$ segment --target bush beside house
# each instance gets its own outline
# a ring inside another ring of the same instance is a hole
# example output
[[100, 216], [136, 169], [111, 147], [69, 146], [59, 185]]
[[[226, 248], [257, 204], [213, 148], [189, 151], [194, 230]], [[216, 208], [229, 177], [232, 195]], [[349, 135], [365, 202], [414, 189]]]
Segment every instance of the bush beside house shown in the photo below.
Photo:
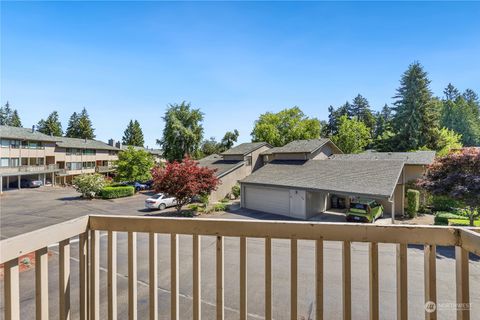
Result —
[[126, 197], [134, 195], [135, 191], [134, 187], [132, 186], [107, 186], [102, 189], [100, 193], [100, 197], [103, 199], [112, 199], [117, 198]]
[[407, 192], [407, 212], [410, 218], [412, 218], [416, 217], [419, 209], [420, 203], [420, 192], [417, 190], [409, 189]]

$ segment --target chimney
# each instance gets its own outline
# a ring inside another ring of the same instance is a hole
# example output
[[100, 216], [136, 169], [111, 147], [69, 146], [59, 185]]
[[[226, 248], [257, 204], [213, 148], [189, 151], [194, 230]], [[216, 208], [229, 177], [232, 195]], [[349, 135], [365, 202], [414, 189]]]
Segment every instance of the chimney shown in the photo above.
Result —
[[115, 146], [120, 149], [122, 148], [122, 145], [120, 141], [119, 141], [117, 142], [116, 142]]
[[108, 144], [111, 146], [115, 146], [115, 140], [113, 139], [109, 139]]
[[32, 133], [36, 132], [35, 131], [35, 125], [32, 125]]

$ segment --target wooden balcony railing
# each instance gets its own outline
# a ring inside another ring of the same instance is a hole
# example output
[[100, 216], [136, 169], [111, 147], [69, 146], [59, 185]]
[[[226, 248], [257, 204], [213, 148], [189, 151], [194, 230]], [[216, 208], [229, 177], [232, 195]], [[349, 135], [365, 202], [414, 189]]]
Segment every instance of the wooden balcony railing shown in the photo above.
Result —
[[[424, 226], [389, 226], [303, 222], [140, 217], [106, 216], [89, 215], [1, 241], [0, 246], [0, 263], [4, 263], [4, 299], [5, 319], [19, 319], [20, 309], [19, 276], [18, 258], [26, 253], [35, 252], [36, 319], [49, 319], [47, 246], [59, 242], [59, 312], [61, 320], [70, 318], [70, 306], [74, 303], [80, 306], [80, 319], [100, 319], [100, 232], [107, 232], [107, 291], [108, 319], [117, 319], [117, 233], [128, 233], [128, 319], [137, 319], [137, 233], [148, 233], [148, 267], [149, 307], [150, 319], [158, 319], [158, 234], [168, 234], [170, 238], [170, 272], [171, 292], [170, 319], [179, 319], [179, 235], [191, 235], [193, 292], [192, 307], [193, 319], [201, 319], [201, 240], [203, 236], [214, 236], [216, 245], [215, 255], [216, 319], [224, 319], [224, 237], [239, 238], [239, 275], [227, 274], [227, 277], [238, 276], [239, 280], [240, 319], [247, 319], [247, 256], [247, 241], [252, 238], [264, 238], [264, 255], [265, 319], [272, 319], [272, 283], [277, 280], [272, 275], [272, 239], [286, 239], [290, 241], [290, 319], [297, 319], [298, 260], [298, 240], [309, 240], [315, 243], [314, 269], [315, 273], [315, 319], [324, 319], [324, 251], [323, 246], [325, 241], [340, 241], [342, 245], [342, 283], [343, 319], [352, 319], [352, 275], [351, 242], [369, 243], [369, 287], [364, 289], [369, 292], [370, 319], [379, 319], [379, 243], [396, 244], [397, 319], [408, 319], [407, 244], [424, 245], [424, 275], [425, 301], [437, 302], [436, 246], [455, 246], [456, 290], [456, 303], [469, 305], [469, 252], [480, 255], [480, 236], [478, 228], [467, 228]], [[79, 266], [79, 301], [70, 302], [70, 239], [79, 236]], [[466, 308], [457, 310], [457, 319], [470, 319], [470, 310]], [[436, 319], [437, 315], [435, 311], [425, 313], [426, 319]]]

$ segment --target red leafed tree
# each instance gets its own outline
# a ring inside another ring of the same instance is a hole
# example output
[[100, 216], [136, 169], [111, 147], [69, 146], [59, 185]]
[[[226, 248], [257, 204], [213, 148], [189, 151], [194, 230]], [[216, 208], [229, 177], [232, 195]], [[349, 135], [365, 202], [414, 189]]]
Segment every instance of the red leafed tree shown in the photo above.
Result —
[[473, 225], [474, 215], [478, 215], [480, 208], [480, 148], [475, 148], [464, 148], [460, 151], [452, 153], [444, 157], [438, 158], [434, 163], [429, 166], [426, 175], [417, 184], [435, 195], [444, 195], [459, 200], [469, 207], [470, 224]]
[[176, 161], [167, 163], [165, 167], [156, 167], [152, 169], [153, 185], [157, 192], [163, 192], [175, 197], [177, 201], [176, 207], [177, 211], [181, 210], [182, 206], [188, 203], [190, 199], [198, 195], [209, 194], [216, 189], [220, 181], [215, 175], [216, 170], [199, 166], [197, 162], [186, 157], [181, 163]]

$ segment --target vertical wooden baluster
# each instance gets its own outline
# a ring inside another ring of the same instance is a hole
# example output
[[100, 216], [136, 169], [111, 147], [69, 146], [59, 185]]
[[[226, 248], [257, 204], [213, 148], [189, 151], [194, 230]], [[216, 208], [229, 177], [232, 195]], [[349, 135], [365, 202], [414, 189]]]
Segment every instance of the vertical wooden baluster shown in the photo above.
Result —
[[128, 232], [128, 302], [129, 320], [137, 320], [137, 236], [136, 232]]
[[316, 240], [315, 243], [315, 281], [316, 303], [316, 320], [323, 320], [323, 240]]
[[179, 320], [179, 301], [178, 296], [179, 292], [178, 271], [178, 235], [173, 233], [171, 235], [171, 250], [170, 254], [171, 264], [171, 320]]
[[88, 270], [87, 260], [88, 254], [88, 231], [79, 235], [79, 288], [80, 320], [87, 320], [88, 314], [87, 304], [88, 298], [87, 292], [88, 288], [87, 284], [88, 282], [87, 276]]
[[271, 260], [271, 254], [272, 250], [271, 243], [271, 238], [267, 237], [265, 240], [265, 320], [272, 320], [272, 280], [271, 273], [272, 269]]
[[290, 266], [291, 270], [291, 320], [297, 320], [297, 305], [298, 297], [297, 299], [298, 281], [298, 252], [297, 239], [291, 239], [291, 262]]
[[378, 245], [375, 241], [369, 244], [369, 288], [370, 316], [370, 320], [379, 320], [379, 286], [378, 263]]
[[455, 246], [456, 272], [456, 289], [457, 311], [457, 319], [464, 320], [470, 320], [470, 310], [469, 306], [470, 302], [469, 293], [469, 252], [461, 247]]
[[[436, 306], [437, 301], [436, 288], [436, 245], [424, 245], [424, 283], [425, 303], [433, 302]], [[425, 316], [426, 320], [433, 320], [437, 319], [437, 311], [435, 307], [430, 310], [425, 310]]]
[[343, 254], [342, 275], [343, 275], [342, 279], [343, 283], [343, 320], [351, 320], [351, 245], [349, 241], [344, 241], [343, 244], [343, 251], [342, 249]]
[[4, 264], [4, 304], [5, 320], [20, 320], [20, 308], [19, 285], [19, 276], [18, 257], [9, 261]]
[[108, 259], [107, 266], [108, 272], [107, 276], [108, 300], [108, 320], [117, 320], [117, 233], [114, 231], [108, 231]]
[[48, 248], [47, 247], [40, 249], [35, 252], [35, 280], [36, 302], [36, 320], [45, 320], [49, 319], [49, 315], [48, 290]]
[[193, 235], [193, 320], [201, 320], [201, 239], [199, 235]]
[[67, 239], [60, 242], [59, 247], [59, 310], [60, 320], [66, 320], [70, 319], [70, 241], [71, 240]]
[[90, 320], [100, 320], [100, 314], [99, 312], [100, 308], [99, 301], [100, 303], [99, 288], [99, 249], [100, 235], [98, 230], [92, 230], [91, 232], [90, 247], [90, 276], [89, 274], [90, 282], [90, 297], [89, 302], [90, 316]]
[[216, 320], [224, 320], [224, 240], [222, 236], [217, 236], [216, 247]]
[[240, 240], [240, 320], [247, 320], [248, 309], [247, 306], [247, 240], [245, 237], [241, 237]]
[[407, 244], [397, 244], [397, 252], [396, 256], [397, 264], [397, 320], [401, 320], [408, 319], [408, 290], [407, 286], [408, 282], [407, 277]]
[[149, 308], [150, 320], [158, 320], [158, 238], [156, 233], [151, 232], [149, 235]]

